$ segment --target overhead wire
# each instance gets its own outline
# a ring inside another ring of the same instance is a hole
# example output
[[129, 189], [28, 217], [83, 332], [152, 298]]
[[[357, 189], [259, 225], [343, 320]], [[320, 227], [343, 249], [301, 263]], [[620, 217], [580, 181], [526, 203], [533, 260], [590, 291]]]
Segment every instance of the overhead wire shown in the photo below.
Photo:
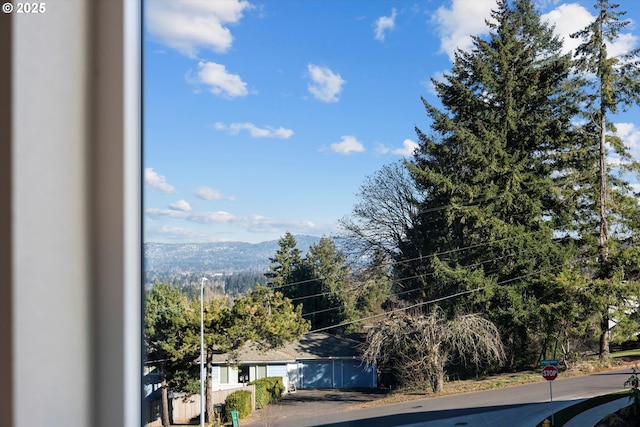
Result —
[[[404, 264], [416, 261], [421, 261], [438, 256], [446, 255], [494, 244], [522, 237], [521, 235], [478, 243], [461, 248], [457, 248], [408, 259], [390, 261], [384, 265], [388, 267], [400, 264]], [[281, 289], [287, 287], [323, 280], [326, 278], [318, 277], [316, 278], [308, 279], [284, 284], [273, 287], [273, 289]], [[483, 264], [492, 263], [500, 259], [511, 257], [526, 251], [524, 250], [516, 253], [506, 255], [467, 266], [461, 266], [461, 268], [473, 268]], [[315, 294], [293, 298], [292, 301], [297, 301], [330, 295], [333, 292], [324, 292]], [[415, 278], [426, 277], [435, 273], [426, 273], [393, 280], [391, 284], [397, 284], [401, 282]], [[476, 206], [483, 202], [501, 197], [500, 195], [496, 195], [478, 199], [473, 203], [466, 205], [456, 205], [459, 206]], [[309, 316], [321, 313], [346, 308], [343, 306], [339, 306], [302, 314], [305, 316]], [[590, 182], [586, 178], [583, 180], [567, 180], [563, 186], [567, 184], [574, 186]], [[428, 285], [423, 287], [408, 290], [391, 294], [392, 296], [396, 296], [417, 291], [428, 288]], [[446, 205], [439, 207], [431, 208], [421, 212], [441, 210], [453, 205]], [[530, 233], [532, 235], [542, 232], [548, 232], [548, 230], [541, 230]], [[569, 237], [568, 234], [558, 241]], [[573, 222], [573, 220], [569, 220], [567, 225]], [[470, 291], [462, 291], [461, 295]], [[505, 283], [515, 279], [508, 279]], [[548, 246], [554, 242], [548, 242]]]
[[[482, 261], [482, 262], [466, 265], [459, 266], [459, 268], [473, 268], [485, 264], [492, 263], [501, 259], [512, 257], [521, 254], [531, 249], [523, 249], [523, 250], [498, 257]], [[425, 278], [437, 274], [434, 272], [429, 272], [400, 278], [393, 279], [390, 283], [395, 284], [412, 279]], [[291, 298], [291, 302], [295, 302], [311, 298], [331, 295], [333, 292], [324, 292], [320, 293]], [[416, 288], [406, 291], [392, 293], [391, 296], [396, 296], [418, 291], [427, 288], [427, 286]], [[565, 240], [569, 237], [566, 236], [554, 242], [549, 242], [542, 246], [549, 246], [560, 241]], [[324, 278], [317, 278], [318, 282]], [[495, 271], [488, 271], [491, 273]]]
[[[310, 332], [321, 332], [377, 318], [381, 317], [385, 317], [395, 313], [406, 311], [422, 306], [436, 303], [461, 296], [470, 294], [484, 290], [491, 287], [500, 286], [511, 282], [547, 272], [552, 271], [563, 266], [564, 262], [551, 268], [540, 270], [522, 275], [517, 277], [511, 278], [495, 283], [468, 290], [462, 291], [456, 293], [417, 303], [412, 305], [391, 310], [382, 313], [344, 322], [337, 324], [311, 330]], [[597, 256], [595, 256], [584, 258], [586, 259], [597, 258]]]

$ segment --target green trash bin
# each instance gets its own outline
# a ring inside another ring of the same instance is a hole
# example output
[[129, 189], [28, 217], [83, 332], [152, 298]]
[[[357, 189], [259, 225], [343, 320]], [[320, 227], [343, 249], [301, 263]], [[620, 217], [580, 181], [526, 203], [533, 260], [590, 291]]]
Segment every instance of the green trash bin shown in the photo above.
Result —
[[239, 412], [235, 410], [232, 410], [231, 412], [232, 424], [233, 427], [239, 427]]

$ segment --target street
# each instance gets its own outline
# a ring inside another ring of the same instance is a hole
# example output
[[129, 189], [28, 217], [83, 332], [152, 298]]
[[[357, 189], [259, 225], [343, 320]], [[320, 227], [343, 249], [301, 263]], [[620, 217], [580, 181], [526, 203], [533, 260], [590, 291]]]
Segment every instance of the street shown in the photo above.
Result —
[[[550, 402], [549, 381], [470, 393], [423, 399], [362, 409], [348, 409], [350, 405], [336, 406], [335, 397], [341, 395], [339, 391], [332, 394], [334, 401], [321, 402], [317, 401], [302, 403], [298, 405], [288, 405], [286, 397], [281, 404], [267, 410], [256, 411], [249, 420], [242, 422], [242, 427], [275, 426], [281, 427], [322, 426], [359, 427], [396, 426], [410, 427], [425, 426], [433, 427], [448, 426], [516, 426], [531, 427], [552, 413], [587, 398], [620, 390], [632, 371], [626, 368], [590, 375], [563, 379], [562, 374], [552, 383], [553, 403]], [[307, 391], [300, 390], [301, 395]]]

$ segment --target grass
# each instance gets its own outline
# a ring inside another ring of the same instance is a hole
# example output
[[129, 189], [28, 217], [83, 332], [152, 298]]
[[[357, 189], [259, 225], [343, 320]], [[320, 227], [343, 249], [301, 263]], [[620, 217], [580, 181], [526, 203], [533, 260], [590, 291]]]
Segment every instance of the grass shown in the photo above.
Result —
[[640, 347], [639, 349], [635, 349], [620, 351], [613, 353], [610, 354], [611, 358], [621, 358], [625, 357], [634, 358], [640, 358]]
[[[511, 386], [546, 381], [542, 378], [540, 369], [532, 369], [532, 370], [513, 373], [495, 375], [479, 379], [459, 380], [446, 381], [441, 392], [435, 393], [426, 385], [418, 385], [396, 390], [385, 397], [357, 405], [358, 408], [363, 408], [407, 401], [476, 391], [480, 391]], [[630, 367], [640, 359], [640, 348], [638, 349], [626, 350], [611, 353], [611, 364], [602, 364], [596, 361], [587, 360], [577, 365], [572, 370], [560, 372], [562, 377], [566, 377], [586, 375], [616, 367], [628, 366]], [[598, 397], [584, 401], [584, 406], [576, 406], [577, 413], [598, 405]]]

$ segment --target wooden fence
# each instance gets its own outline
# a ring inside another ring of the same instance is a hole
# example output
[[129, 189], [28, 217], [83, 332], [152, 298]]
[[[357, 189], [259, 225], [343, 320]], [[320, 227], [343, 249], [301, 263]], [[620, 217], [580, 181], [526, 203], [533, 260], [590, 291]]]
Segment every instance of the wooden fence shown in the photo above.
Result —
[[[190, 396], [179, 396], [169, 399], [170, 412], [170, 416], [172, 423], [185, 423], [192, 419], [199, 418], [200, 414], [200, 395], [195, 394]], [[145, 427], [155, 427], [162, 426], [161, 418], [162, 404], [161, 400], [146, 400], [143, 408], [144, 412]], [[247, 385], [247, 386], [228, 389], [214, 390], [212, 394], [213, 405], [220, 405], [224, 403], [228, 395], [239, 390], [247, 390], [251, 392], [252, 398], [252, 410], [255, 410], [255, 385]]]

